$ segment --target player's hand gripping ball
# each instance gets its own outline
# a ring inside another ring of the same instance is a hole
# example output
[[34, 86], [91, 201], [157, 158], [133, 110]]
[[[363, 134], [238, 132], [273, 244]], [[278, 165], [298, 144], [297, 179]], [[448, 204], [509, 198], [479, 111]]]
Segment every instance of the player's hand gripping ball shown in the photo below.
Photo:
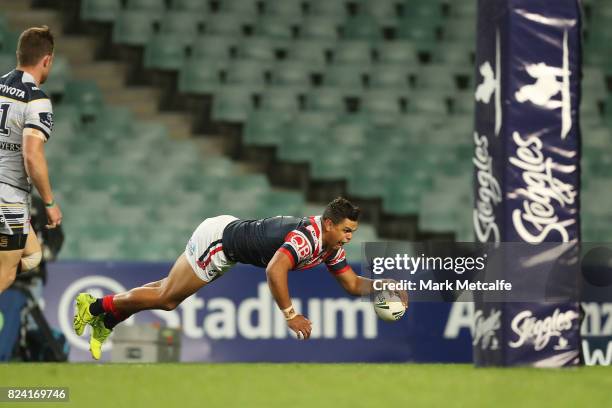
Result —
[[386, 321], [395, 321], [399, 319], [404, 315], [406, 308], [402, 302], [401, 298], [394, 292], [388, 291], [385, 290], [377, 293], [374, 298], [374, 309], [379, 318]]

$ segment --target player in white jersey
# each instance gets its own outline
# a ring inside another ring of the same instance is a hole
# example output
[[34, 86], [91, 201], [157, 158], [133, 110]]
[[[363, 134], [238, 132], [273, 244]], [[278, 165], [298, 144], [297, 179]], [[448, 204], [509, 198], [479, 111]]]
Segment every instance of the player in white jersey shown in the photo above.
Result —
[[39, 87], [45, 82], [51, 70], [54, 52], [54, 38], [47, 26], [29, 28], [20, 35], [17, 50], [17, 67], [0, 78], [0, 293], [12, 284], [18, 270], [29, 270], [37, 266], [41, 259], [41, 250], [35, 233], [30, 233], [30, 195], [33, 184], [45, 203], [48, 221], [47, 228], [54, 228], [61, 223], [62, 215], [60, 208], [55, 202], [49, 179], [47, 163], [44, 152], [44, 145], [51, 136], [53, 121], [51, 101]]

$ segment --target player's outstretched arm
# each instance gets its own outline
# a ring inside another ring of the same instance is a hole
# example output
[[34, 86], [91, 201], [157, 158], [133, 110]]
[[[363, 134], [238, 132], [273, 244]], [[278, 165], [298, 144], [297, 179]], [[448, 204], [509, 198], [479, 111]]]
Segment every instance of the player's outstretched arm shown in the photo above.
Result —
[[360, 276], [355, 273], [349, 266], [345, 271], [335, 276], [338, 282], [347, 293], [353, 296], [357, 296], [368, 295], [374, 291], [373, 286], [372, 280]]
[[309, 339], [312, 328], [311, 322], [304, 316], [296, 313], [291, 303], [288, 286], [288, 272], [294, 264], [287, 254], [278, 250], [268, 264], [266, 269], [267, 281], [271, 292], [277, 304], [284, 314], [288, 325], [296, 334], [298, 338]]
[[48, 222], [47, 228], [54, 228], [61, 223], [62, 215], [60, 208], [55, 202], [49, 179], [48, 167], [44, 152], [44, 144], [45, 137], [38, 129], [26, 128], [23, 133], [23, 152], [25, 169], [32, 182], [38, 191], [46, 207]]
[[[348, 294], [355, 296], [359, 296], [368, 295], [375, 292], [372, 279], [365, 278], [358, 275], [349, 267], [347, 270], [335, 276], [339, 283]], [[396, 291], [397, 294], [406, 308], [408, 305], [408, 296], [406, 291]], [[390, 280], [389, 278], [384, 280]]]

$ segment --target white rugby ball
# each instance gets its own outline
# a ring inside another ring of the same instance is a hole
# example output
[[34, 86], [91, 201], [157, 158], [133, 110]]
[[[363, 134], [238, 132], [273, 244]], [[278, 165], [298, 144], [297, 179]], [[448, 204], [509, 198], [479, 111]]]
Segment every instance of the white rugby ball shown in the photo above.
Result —
[[401, 318], [404, 314], [406, 310], [399, 296], [389, 291], [380, 291], [374, 297], [374, 309], [379, 318], [386, 321], [395, 321]]

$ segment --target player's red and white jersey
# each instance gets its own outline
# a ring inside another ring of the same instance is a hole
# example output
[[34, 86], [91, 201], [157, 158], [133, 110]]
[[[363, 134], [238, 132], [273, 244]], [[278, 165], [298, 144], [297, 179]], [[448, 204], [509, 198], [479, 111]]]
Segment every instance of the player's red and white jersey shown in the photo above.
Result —
[[231, 261], [266, 267], [269, 262], [277, 251], [283, 251], [292, 261], [292, 269], [302, 270], [311, 268], [322, 263], [326, 264], [330, 272], [339, 274], [349, 269], [347, 263], [344, 249], [323, 250], [321, 216], [302, 217], [279, 216], [256, 220], [237, 220], [228, 224], [223, 233], [223, 250]]
[[343, 248], [329, 250], [323, 251], [321, 216], [309, 217], [309, 223], [303, 225], [293, 230], [286, 235], [285, 241], [279, 250], [289, 255], [293, 262], [293, 269], [308, 269], [323, 263], [327, 265], [329, 271], [335, 274], [340, 274], [348, 269], [345, 252]]

